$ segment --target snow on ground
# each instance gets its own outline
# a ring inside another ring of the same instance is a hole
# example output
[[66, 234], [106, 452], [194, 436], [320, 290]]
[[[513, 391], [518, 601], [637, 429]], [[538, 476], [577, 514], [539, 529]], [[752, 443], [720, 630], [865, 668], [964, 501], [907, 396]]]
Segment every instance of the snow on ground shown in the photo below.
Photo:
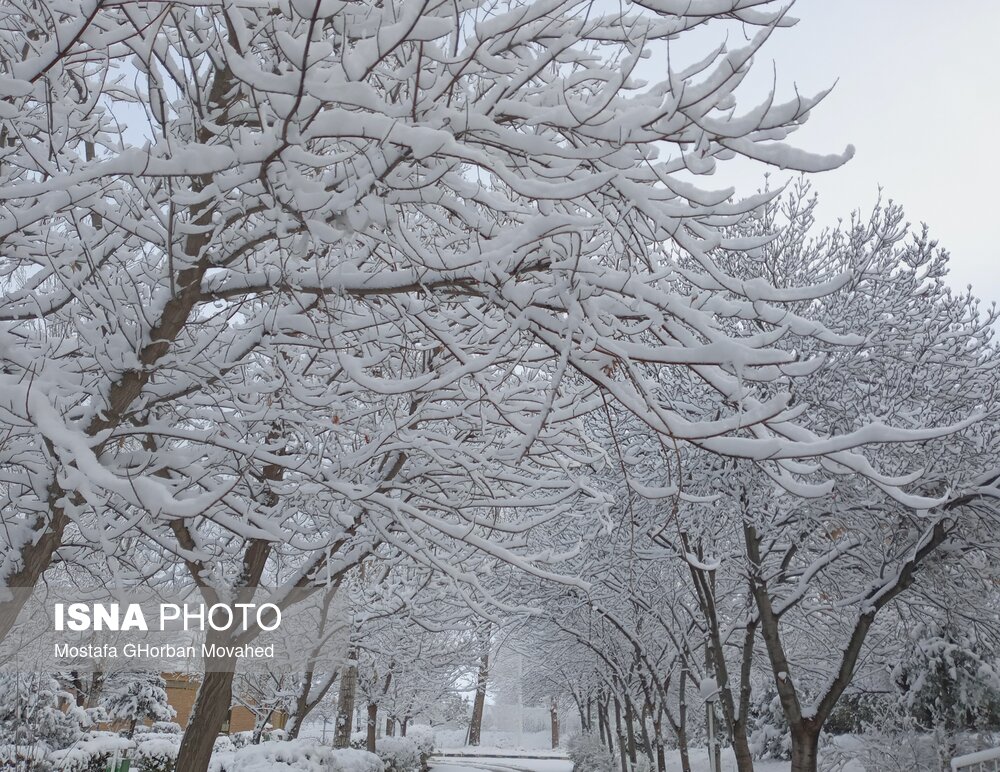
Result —
[[430, 772], [572, 772], [572, 763], [565, 759], [528, 759], [521, 757], [511, 756], [503, 758], [443, 759], [432, 763]]
[[437, 749], [439, 754], [447, 756], [485, 756], [513, 758], [522, 757], [547, 757], [562, 759], [566, 757], [566, 753], [561, 750], [542, 750], [527, 748], [513, 748], [498, 746], [480, 746], [476, 747], [466, 746], [459, 746], [455, 747], [444, 747]]
[[[481, 748], [503, 749], [505, 751], [551, 751], [551, 735], [549, 731], [521, 732], [516, 731], [484, 730], [482, 734], [482, 741]], [[437, 747], [444, 749], [453, 749], [457, 752], [464, 751], [472, 751], [476, 749], [466, 746], [466, 729], [454, 729], [440, 728], [435, 730]]]
[[[525, 750], [519, 753], [494, 747], [483, 746], [477, 749], [467, 748], [455, 748], [454, 753], [476, 752], [479, 757], [465, 758], [441, 758], [432, 762], [431, 772], [572, 772], [572, 763], [564, 759], [548, 759], [526, 758], [527, 755], [542, 755]], [[708, 755], [705, 749], [692, 749], [690, 753], [692, 772], [709, 772]], [[767, 761], [757, 760], [754, 765], [755, 772], [789, 772], [790, 764], [786, 761]], [[736, 764], [731, 752], [723, 750], [721, 772], [735, 772]], [[667, 755], [667, 772], [681, 772], [680, 757], [675, 751]], [[847, 765], [841, 772], [865, 772], [860, 765]]]
[[[707, 749], [700, 748], [691, 748], [690, 753], [692, 772], [710, 772]], [[754, 772], [789, 772], [790, 766], [789, 761], [755, 760], [754, 765]], [[723, 749], [721, 759], [721, 767], [720, 772], [734, 772], [737, 768], [735, 758], [729, 749]], [[667, 772], [680, 772], [682, 768], [679, 753], [670, 751], [667, 756]]]

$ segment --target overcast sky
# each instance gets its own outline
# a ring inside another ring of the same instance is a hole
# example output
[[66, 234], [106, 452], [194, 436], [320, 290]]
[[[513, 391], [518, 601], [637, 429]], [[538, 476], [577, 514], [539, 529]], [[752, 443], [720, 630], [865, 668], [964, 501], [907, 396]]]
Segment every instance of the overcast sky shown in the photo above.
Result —
[[[934, 237], [952, 253], [952, 286], [970, 285], [983, 300], [1000, 302], [1000, 154], [994, 144], [1000, 140], [1000, 45], [995, 34], [1000, 26], [1000, 0], [797, 0], [791, 13], [801, 21], [793, 28], [777, 30], [755, 62], [757, 78], [750, 87], [770, 85], [773, 60], [778, 76], [779, 96], [791, 97], [793, 85], [809, 95], [837, 83], [831, 95], [813, 112], [806, 126], [793, 136], [793, 144], [824, 153], [840, 152], [848, 143], [856, 147], [856, 156], [841, 169], [815, 176], [814, 183], [821, 196], [820, 221], [831, 222], [857, 208], [869, 210], [882, 184], [885, 197], [901, 202], [911, 223], [927, 222]], [[751, 192], [759, 186], [761, 168], [739, 173], [740, 192]]]

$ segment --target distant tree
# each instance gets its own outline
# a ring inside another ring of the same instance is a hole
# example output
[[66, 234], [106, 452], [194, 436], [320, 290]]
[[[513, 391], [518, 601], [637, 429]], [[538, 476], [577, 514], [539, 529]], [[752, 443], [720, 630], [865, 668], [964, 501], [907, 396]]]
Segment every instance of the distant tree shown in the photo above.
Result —
[[288, 716], [292, 711], [296, 694], [297, 681], [291, 674], [254, 669], [247, 672], [240, 672], [235, 679], [233, 694], [233, 703], [244, 708], [254, 716], [254, 725], [251, 735], [251, 744], [255, 745], [261, 742], [264, 732], [271, 723], [275, 713], [280, 712]]
[[[760, 251], [725, 257], [734, 273], [744, 263], [748, 274], [760, 273], [793, 286], [804, 277], [852, 276], [840, 290], [808, 303], [811, 313], [831, 327], [864, 331], [854, 346], [809, 341], [803, 354], [824, 360], [814, 371], [795, 380], [792, 408], [808, 414], [809, 431], [821, 437], [870, 430], [874, 442], [854, 456], [861, 464], [837, 466], [834, 455], [792, 467], [764, 458], [755, 462], [684, 455], [686, 501], [659, 532], [658, 541], [671, 544], [688, 564], [717, 672], [731, 674], [721, 680], [722, 706], [734, 736], [744, 733], [756, 641], [763, 643], [768, 671], [790, 731], [792, 772], [816, 770], [819, 735], [842, 695], [848, 691], [883, 613], [914, 590], [935, 595], [957, 586], [963, 565], [989, 589], [984, 566], [995, 553], [999, 435], [996, 375], [1000, 370], [1000, 350], [993, 335], [997, 309], [983, 309], [971, 292], [954, 292], [946, 283], [948, 255], [922, 230], [911, 233], [898, 206], [877, 207], [868, 219], [856, 215], [844, 226], [812, 235], [813, 201], [804, 187], [740, 225], [751, 233], [775, 232], [771, 217], [788, 217], [778, 237]], [[887, 427], [942, 427], [942, 437], [902, 444], [878, 442]], [[880, 476], [858, 471], [863, 467], [885, 470]]]

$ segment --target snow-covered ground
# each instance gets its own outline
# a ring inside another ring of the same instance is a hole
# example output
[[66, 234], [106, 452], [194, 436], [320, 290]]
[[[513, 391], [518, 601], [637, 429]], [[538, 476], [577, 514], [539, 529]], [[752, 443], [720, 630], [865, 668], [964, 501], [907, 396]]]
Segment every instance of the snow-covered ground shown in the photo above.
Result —
[[565, 759], [531, 759], [514, 756], [509, 756], [505, 758], [491, 758], [445, 759], [432, 763], [431, 772], [498, 772], [571, 772], [572, 766], [571, 762]]
[[[551, 752], [551, 736], [549, 731], [527, 732], [484, 730], [482, 734], [482, 742], [480, 748], [496, 750], [513, 751]], [[474, 752], [476, 749], [466, 745], [466, 729], [457, 729], [437, 728], [435, 732], [437, 747], [441, 749], [452, 750], [458, 752]], [[557, 754], [565, 755], [564, 751], [556, 751]]]
[[[482, 746], [476, 749], [466, 748], [456, 748], [443, 753], [467, 753], [471, 758], [440, 758], [432, 764], [432, 772], [528, 772], [571, 772], [572, 764], [567, 759], [541, 758], [528, 758], [543, 754], [524, 749], [517, 751], [487, 746]], [[690, 753], [692, 772], [709, 772], [708, 756], [704, 749], [692, 749]], [[765, 761], [757, 760], [754, 765], [755, 772], [788, 772], [790, 767], [788, 761]], [[736, 772], [735, 760], [730, 752], [723, 751], [721, 772]], [[681, 772], [680, 757], [675, 751], [667, 755], [667, 772]], [[840, 772], [865, 772], [864, 768], [856, 764], [849, 764]]]

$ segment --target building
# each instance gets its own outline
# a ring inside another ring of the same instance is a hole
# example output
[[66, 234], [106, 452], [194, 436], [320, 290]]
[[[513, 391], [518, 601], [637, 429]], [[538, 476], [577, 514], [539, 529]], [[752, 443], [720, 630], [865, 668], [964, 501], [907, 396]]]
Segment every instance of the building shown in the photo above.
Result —
[[[197, 676], [178, 673], [162, 673], [162, 677], [166, 683], [166, 690], [169, 704], [176, 712], [175, 720], [182, 728], [186, 728], [194, 703], [200, 681]], [[236, 706], [231, 708], [228, 720], [224, 725], [222, 731], [229, 734], [254, 730], [255, 718], [253, 713], [245, 707]], [[275, 712], [269, 721], [274, 728], [284, 728], [288, 716], [281, 712]]]

